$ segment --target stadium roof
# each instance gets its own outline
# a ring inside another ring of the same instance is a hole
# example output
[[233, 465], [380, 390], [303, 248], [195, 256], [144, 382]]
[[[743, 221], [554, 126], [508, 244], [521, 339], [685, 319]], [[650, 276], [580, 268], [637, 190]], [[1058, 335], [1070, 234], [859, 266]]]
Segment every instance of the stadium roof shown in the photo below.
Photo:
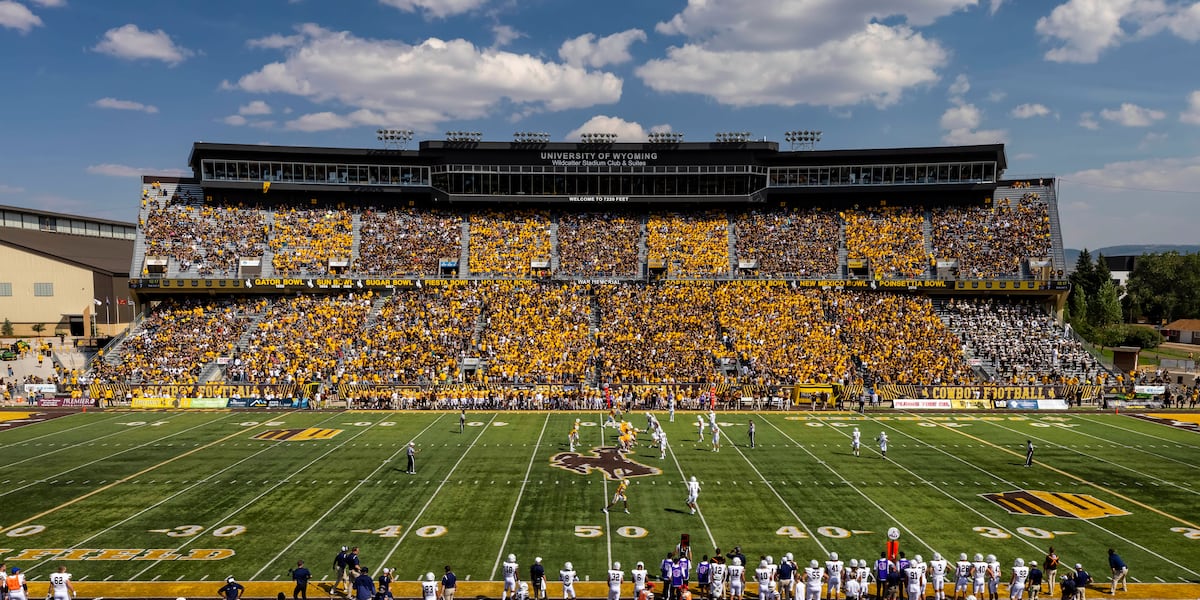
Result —
[[134, 239], [106, 238], [49, 232], [38, 230], [0, 227], [0, 244], [71, 264], [111, 276], [121, 277], [128, 276], [134, 248]]
[[88, 222], [112, 225], [131, 228], [136, 226], [134, 222], [119, 221], [80, 215], [54, 212], [25, 207], [19, 207], [7, 205], [0, 205], [0, 211], [5, 212], [11, 212], [50, 217], [68, 219], [76, 221]]

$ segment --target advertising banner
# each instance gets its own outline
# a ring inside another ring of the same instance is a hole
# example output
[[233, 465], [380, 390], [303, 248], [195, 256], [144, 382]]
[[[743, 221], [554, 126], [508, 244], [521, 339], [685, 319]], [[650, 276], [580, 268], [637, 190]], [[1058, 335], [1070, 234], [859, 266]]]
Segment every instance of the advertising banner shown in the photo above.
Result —
[[942, 399], [897, 399], [892, 402], [894, 408], [906, 410], [948, 410], [952, 408], [952, 404], [950, 400]]
[[37, 401], [37, 406], [42, 407], [89, 407], [94, 405], [94, 400], [86, 398], [42, 398]]

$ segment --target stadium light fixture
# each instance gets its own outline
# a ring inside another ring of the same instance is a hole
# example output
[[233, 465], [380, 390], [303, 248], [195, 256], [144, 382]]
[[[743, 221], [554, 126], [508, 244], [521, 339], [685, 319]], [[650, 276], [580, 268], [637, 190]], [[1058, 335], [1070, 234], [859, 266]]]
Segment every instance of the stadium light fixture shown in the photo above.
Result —
[[377, 129], [377, 140], [383, 142], [385, 148], [391, 148], [402, 149], [406, 147], [408, 142], [412, 141], [414, 133], [412, 129]]
[[751, 139], [753, 133], [746, 131], [740, 132], [718, 132], [715, 136], [716, 141], [722, 143], [744, 143]]
[[446, 132], [446, 141], [455, 142], [479, 142], [482, 136], [481, 132], [475, 131], [465, 131], [455, 130]]
[[585, 144], [609, 144], [613, 143], [617, 140], [618, 135], [614, 133], [581, 133], [580, 138], [581, 142]]
[[665, 144], [678, 143], [682, 141], [684, 134], [680, 132], [656, 132], [649, 134], [648, 139], [650, 143], [661, 144]]
[[792, 130], [785, 132], [785, 140], [789, 142], [792, 150], [802, 149], [812, 150], [821, 139], [822, 131], [816, 130]]
[[548, 142], [550, 138], [550, 134], [546, 132], [515, 132], [513, 135], [515, 143], [544, 143]]

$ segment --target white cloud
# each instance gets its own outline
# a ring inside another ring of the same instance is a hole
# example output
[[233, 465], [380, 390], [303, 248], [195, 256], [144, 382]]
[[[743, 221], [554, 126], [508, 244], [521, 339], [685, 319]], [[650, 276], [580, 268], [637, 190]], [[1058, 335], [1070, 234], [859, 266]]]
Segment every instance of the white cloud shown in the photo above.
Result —
[[1039, 103], [1024, 103], [1013, 108], [1011, 112], [1011, 116], [1018, 119], [1027, 119], [1035, 117], [1046, 116], [1052, 113], [1049, 108]]
[[49, 8], [56, 8], [65, 6], [66, 4], [65, 0], [32, 0], [33, 3], [39, 6]]
[[527, 36], [509, 25], [498, 25], [491, 27], [495, 38], [494, 47], [501, 47], [506, 46], [517, 39]]
[[989, 15], [995, 15], [998, 11], [1002, 4], [1003, 4], [1004, 0], [990, 0], [989, 7]]
[[359, 38], [348, 32], [329, 31], [311, 23], [297, 28], [305, 41], [286, 51], [286, 57], [240, 77], [235, 87], [250, 93], [281, 93], [304, 97], [316, 103], [335, 102], [354, 111], [346, 116], [323, 110], [288, 122], [288, 128], [309, 131], [343, 128], [357, 125], [402, 124], [419, 131], [434, 131], [444, 121], [482, 118], [501, 108], [518, 112], [556, 111], [616, 102], [621, 95], [623, 81], [615, 75], [547, 61], [532, 55], [480, 48], [465, 40], [428, 39], [416, 46], [397, 41]]
[[964, 74], [959, 74], [948, 88], [949, 94], [953, 97], [963, 97], [970, 89], [970, 85], [968, 77]]
[[597, 39], [596, 34], [588, 33], [566, 41], [560, 46], [558, 54], [568, 65], [599, 68], [612, 64], [621, 64], [633, 60], [628, 48], [635, 42], [644, 42], [647, 38], [646, 33], [639, 29], [631, 29]]
[[250, 116], [267, 115], [272, 113], [271, 107], [265, 102], [261, 100], [255, 100], [238, 108], [238, 115]]
[[1145, 151], [1154, 145], [1164, 141], [1169, 137], [1167, 133], [1148, 132], [1142, 138], [1137, 147], [1138, 151]]
[[990, 102], [997, 103], [1005, 99], [1007, 95], [1005, 91], [1000, 90], [996, 90], [989, 93], [987, 97]]
[[902, 0], [888, 4], [867, 0], [807, 0], [788, 2], [765, 2], [761, 0], [689, 0], [687, 7], [667, 21], [656, 24], [657, 33], [687, 37], [686, 43], [668, 49], [665, 57], [652, 60], [635, 71], [647, 86], [661, 92], [686, 92], [709, 96], [724, 104], [738, 106], [767, 105], [792, 106], [802, 104], [835, 107], [872, 103], [882, 108], [898, 102], [906, 89], [934, 84], [950, 55], [937, 40], [927, 39], [917, 29], [953, 12], [978, 5], [979, 0]]
[[1018, 153], [1013, 156], [1013, 160], [1030, 160], [1035, 159], [1038, 155], [1031, 153], [1026, 152], [1022, 153]]
[[1045, 52], [1044, 59], [1055, 62], [1096, 63], [1102, 52], [1133, 39], [1145, 38], [1165, 30], [1191, 42], [1200, 39], [1200, 9], [1195, 5], [1170, 4], [1165, 0], [1068, 0], [1058, 6], [1047, 16], [1038, 19], [1035, 29], [1042, 37], [1061, 44]]
[[86, 167], [86, 172], [93, 175], [98, 175], [116, 177], [138, 177], [148, 174], [181, 176], [189, 174], [181, 169], [169, 169], [141, 168], [118, 164], [105, 163], [103, 164], [93, 165]]
[[23, 33], [28, 33], [32, 28], [42, 26], [43, 22], [38, 16], [34, 14], [24, 5], [10, 0], [0, 0], [0, 27], [4, 27], [17, 30]]
[[1004, 130], [993, 129], [989, 130], [978, 129], [983, 121], [983, 113], [974, 104], [966, 103], [957, 103], [945, 111], [939, 121], [940, 126], [945, 132], [942, 139], [945, 143], [953, 145], [968, 145], [1001, 143], [1007, 140], [1008, 132]]
[[1089, 130], [1096, 130], [1100, 129], [1100, 125], [1098, 121], [1096, 121], [1094, 113], [1090, 112], [1085, 112], [1080, 114], [1079, 126]]
[[581, 133], [615, 133], [618, 137], [618, 142], [626, 142], [647, 141], [649, 132], [667, 132], [671, 130], [669, 125], [654, 126], [650, 131], [644, 129], [639, 123], [626, 121], [618, 117], [598, 115], [591, 118], [579, 127], [567, 133], [565, 138], [569, 141], [579, 141]]
[[94, 102], [93, 106], [100, 108], [120, 110], [126, 110], [139, 111], [151, 114], [155, 114], [159, 112], [156, 106], [144, 104], [136, 101], [124, 100], [109, 97], [105, 97]]
[[26, 190], [20, 187], [12, 186], [4, 184], [0, 184], [0, 194], [17, 194], [22, 193]]
[[489, 0], [379, 0], [383, 4], [397, 8], [407, 12], [422, 12], [426, 18], [443, 18], [472, 11], [486, 4]]
[[1200, 125], [1200, 90], [1191, 92], [1188, 98], [1189, 105], [1187, 110], [1181, 112], [1179, 119], [1181, 122], [1195, 125]]
[[146, 59], [162, 61], [174, 67], [195, 52], [177, 45], [171, 39], [162, 29], [152, 31], [141, 31], [137, 25], [128, 24], [121, 27], [108, 30], [104, 35], [104, 39], [93, 48], [95, 51], [130, 60]]
[[233, 126], [242, 126], [246, 124], [247, 120], [244, 116], [238, 115], [230, 115], [225, 117], [221, 121], [226, 124]]
[[1154, 121], [1161, 120], [1166, 116], [1164, 111], [1149, 109], [1130, 103], [1122, 103], [1119, 109], [1105, 109], [1099, 112], [1103, 119], [1114, 122], [1127, 127], [1143, 127], [1151, 125]]
[[305, 38], [301, 35], [284, 36], [279, 34], [272, 34], [263, 38], [251, 39], [246, 42], [247, 46], [251, 48], [277, 49], [293, 47], [299, 45]]
[[1125, 243], [1195, 243], [1195, 223], [1200, 222], [1200, 206], [1194, 200], [1194, 190], [1200, 189], [1200, 156], [1194, 156], [1111, 163], [1098, 168], [1062, 175], [1060, 179], [1059, 199], [1068, 203], [1071, 211], [1063, 211], [1064, 244], [1069, 247], [1099, 247]]

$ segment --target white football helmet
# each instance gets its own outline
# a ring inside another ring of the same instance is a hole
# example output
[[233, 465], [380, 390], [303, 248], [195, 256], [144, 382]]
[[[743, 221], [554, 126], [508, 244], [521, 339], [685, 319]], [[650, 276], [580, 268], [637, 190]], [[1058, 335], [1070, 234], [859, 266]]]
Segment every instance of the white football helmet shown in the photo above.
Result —
[[810, 567], [813, 568], [818, 568], [819, 564], [817, 559], [812, 559], [810, 562]]
[[536, 557], [535, 559], [535, 563], [539, 564], [542, 562], [542, 558], [540, 557]]
[[731, 563], [735, 566], [741, 566], [742, 564], [742, 560], [738, 557], [734, 557]]
[[838, 554], [835, 550], [835, 552], [831, 552], [829, 555], [830, 560], [837, 561], [838, 559]]
[[774, 561], [773, 556], [769, 555], [766, 558], [766, 563], [769, 565], [773, 565]]
[[426, 580], [431, 582], [435, 580], [435, 575], [431, 572], [427, 572], [426, 576]]
[[638, 561], [636, 564], [636, 568], [639, 569], [644, 569], [644, 562], [642, 561]]
[[990, 554], [988, 555], [987, 556], [987, 562], [991, 563], [996, 562], [996, 558], [994, 554]]
[[693, 482], [697, 482], [697, 478], [695, 476], [691, 476], [690, 481]]
[[790, 562], [794, 560], [793, 555], [793, 554], [789, 552], [785, 554], [785, 559]]
[[515, 562], [516, 560], [515, 554], [509, 554], [508, 557], [508, 562]]
[[980, 553], [976, 553], [974, 556], [974, 561], [977, 562], [982, 562], [983, 560], [983, 555]]
[[1025, 563], [1024, 559], [1020, 558], [1016, 558], [1014, 561], [1014, 567], [1024, 567]]
[[767, 560], [764, 559], [760, 561], [759, 569], [760, 568], [765, 568], [769, 565], [768, 564]]
[[934, 562], [935, 561], [939, 561], [943, 559], [939, 552], [934, 552], [933, 557]]
[[858, 567], [858, 563], [857, 559], [850, 559], [849, 564], [850, 568], [856, 568]]
[[566, 571], [567, 570], [569, 571], [573, 570], [573, 566], [571, 562], [567, 561], [564, 566]]
[[960, 561], [964, 561], [968, 560], [968, 557], [966, 553], [960, 553], [959, 559]]
[[612, 566], [613, 570], [621, 570], [621, 566], [619, 562], [615, 561], [614, 561]]
[[919, 564], [923, 563], [923, 559], [921, 555], [917, 554], [914, 558], [913, 562]]

